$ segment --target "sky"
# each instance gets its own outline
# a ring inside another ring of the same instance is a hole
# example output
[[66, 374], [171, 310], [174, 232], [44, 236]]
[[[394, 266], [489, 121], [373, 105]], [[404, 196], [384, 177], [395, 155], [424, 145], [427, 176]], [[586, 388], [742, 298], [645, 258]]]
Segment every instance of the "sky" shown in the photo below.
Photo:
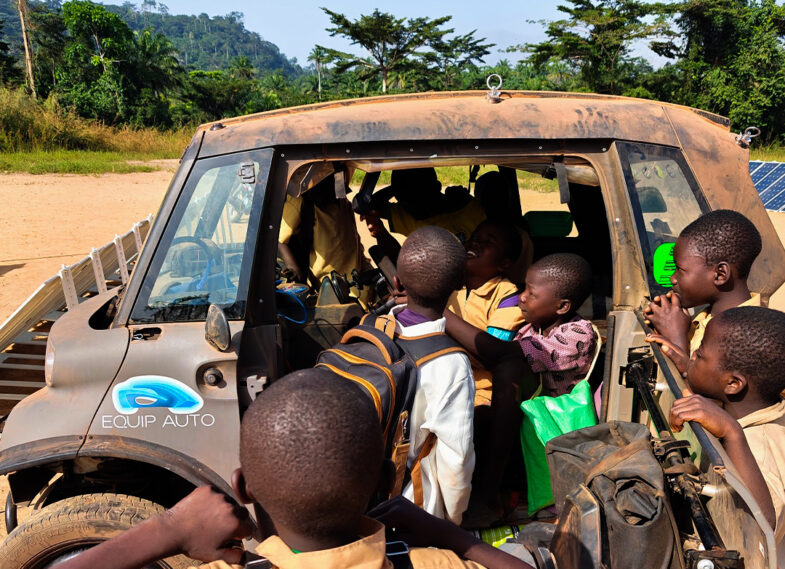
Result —
[[[444, 27], [453, 28], [460, 35], [477, 29], [475, 36], [497, 45], [485, 59], [485, 63], [493, 65], [503, 58], [513, 63], [524, 57], [522, 53], [506, 53], [502, 51], [509, 46], [544, 41], [544, 25], [536, 21], [559, 19], [564, 15], [556, 9], [559, 0], [455, 0], [448, 2], [436, 2], [432, 0], [400, 0], [370, 4], [366, 1], [352, 0], [257, 0], [231, 0], [225, 4], [211, 0], [159, 0], [166, 4], [171, 14], [198, 14], [204, 12], [211, 16], [224, 15], [235, 10], [243, 13], [246, 28], [259, 34], [264, 39], [277, 45], [288, 58], [297, 58], [299, 65], [308, 66], [307, 55], [315, 44], [350, 52], [361, 53], [361, 49], [342, 37], [332, 37], [324, 29], [330, 26], [329, 18], [320, 8], [320, 5], [353, 19], [372, 12], [374, 8], [391, 13], [400, 18], [426, 17], [435, 18], [450, 14], [453, 19]], [[634, 52], [647, 58], [656, 65], [661, 62], [646, 46], [638, 46]]]
[[296, 57], [301, 65], [306, 66], [308, 53], [317, 44], [336, 49], [352, 51], [349, 42], [339, 37], [331, 37], [325, 30], [330, 24], [329, 18], [319, 7], [324, 6], [333, 11], [341, 13], [352, 19], [372, 12], [374, 8], [391, 13], [398, 17], [439, 17], [452, 14], [452, 20], [446, 25], [461, 34], [477, 29], [476, 37], [485, 37], [489, 43], [498, 44], [484, 62], [492, 65], [504, 57], [512, 62], [520, 58], [518, 54], [499, 53], [499, 50], [511, 45], [544, 40], [543, 25], [529, 24], [526, 20], [557, 19], [560, 13], [555, 9], [556, 1], [508, 0], [494, 1], [491, 10], [482, 8], [488, 5], [487, 0], [454, 0], [450, 3], [427, 0], [401, 0], [371, 4], [366, 1], [350, 0], [290, 0], [274, 1], [232, 0], [226, 3], [204, 0], [159, 0], [166, 4], [171, 14], [198, 14], [204, 12], [211, 16], [224, 15], [232, 11], [242, 11], [246, 28], [260, 34], [262, 38], [277, 45], [287, 57]]

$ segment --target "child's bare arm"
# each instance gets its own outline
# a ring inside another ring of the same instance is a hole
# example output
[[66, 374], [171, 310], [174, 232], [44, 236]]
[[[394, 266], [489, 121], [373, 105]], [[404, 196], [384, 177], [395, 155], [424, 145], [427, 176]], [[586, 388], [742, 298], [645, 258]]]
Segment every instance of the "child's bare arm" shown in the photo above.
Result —
[[723, 409], [711, 401], [699, 395], [695, 395], [685, 388], [684, 397], [675, 401], [670, 411], [670, 425], [677, 432], [681, 430], [685, 421], [695, 421], [719, 439], [741, 478], [757, 502], [770, 525], [774, 528], [776, 519], [774, 505], [767, 485], [748, 444], [740, 424]]
[[480, 564], [489, 569], [533, 569], [530, 565], [516, 558], [483, 542], [459, 527], [447, 521], [434, 517], [407, 500], [399, 496], [376, 507], [370, 514], [390, 529], [395, 528], [395, 536], [413, 547], [435, 547], [451, 550], [461, 557]]
[[658, 333], [683, 351], [688, 352], [689, 343], [687, 338], [691, 319], [688, 313], [681, 306], [679, 296], [670, 291], [664, 295], [655, 297], [644, 312], [647, 323], [654, 327]]
[[501, 359], [512, 356], [520, 356], [521, 352], [517, 342], [504, 341], [493, 336], [467, 322], [449, 310], [445, 310], [446, 328], [447, 333], [465, 348], [471, 352], [490, 368]]
[[198, 560], [207, 562], [222, 559], [230, 563], [241, 563], [242, 551], [226, 547], [232, 540], [246, 537], [252, 533], [247, 511], [229, 500], [225, 495], [207, 486], [198, 488], [166, 512], [149, 519], [117, 536], [96, 546], [58, 565], [58, 569], [94, 569], [98, 567], [111, 567], [115, 569], [141, 569], [158, 560], [181, 553]]

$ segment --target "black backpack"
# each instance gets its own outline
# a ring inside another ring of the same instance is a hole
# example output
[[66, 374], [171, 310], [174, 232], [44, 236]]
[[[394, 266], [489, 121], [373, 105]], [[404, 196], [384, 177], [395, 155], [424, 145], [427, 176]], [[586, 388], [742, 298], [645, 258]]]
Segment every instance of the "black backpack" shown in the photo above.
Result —
[[[316, 366], [326, 368], [338, 375], [355, 382], [366, 391], [374, 403], [385, 436], [385, 452], [396, 464], [396, 482], [391, 495], [397, 495], [402, 490], [409, 445], [408, 419], [411, 411], [417, 386], [418, 367], [435, 358], [445, 354], [464, 351], [458, 344], [443, 332], [432, 333], [416, 337], [402, 337], [395, 334], [396, 320], [390, 315], [376, 316], [369, 314], [364, 316], [359, 325], [347, 331], [337, 345], [323, 352], [318, 356]], [[413, 479], [419, 472], [419, 461], [430, 452], [436, 442], [435, 437], [431, 433], [412, 468], [411, 475]], [[415, 480], [415, 503], [418, 496], [418, 485]]]

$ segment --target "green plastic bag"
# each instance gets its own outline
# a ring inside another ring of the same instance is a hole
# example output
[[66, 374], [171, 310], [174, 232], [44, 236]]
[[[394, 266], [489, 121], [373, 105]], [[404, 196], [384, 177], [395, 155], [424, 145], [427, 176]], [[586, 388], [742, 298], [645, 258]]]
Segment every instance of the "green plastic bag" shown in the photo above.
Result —
[[526, 473], [527, 485], [528, 510], [529, 516], [541, 509], [554, 503], [547, 460], [545, 452], [545, 444], [554, 437], [579, 429], [597, 424], [591, 389], [587, 380], [581, 380], [574, 387], [570, 393], [556, 397], [540, 396], [522, 402], [523, 419], [521, 429], [521, 440]]

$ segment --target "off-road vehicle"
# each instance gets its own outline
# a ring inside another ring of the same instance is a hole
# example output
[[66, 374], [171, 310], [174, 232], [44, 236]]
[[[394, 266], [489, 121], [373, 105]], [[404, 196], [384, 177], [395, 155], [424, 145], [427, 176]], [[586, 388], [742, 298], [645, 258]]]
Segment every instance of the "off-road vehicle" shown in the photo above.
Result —
[[[730, 132], [726, 118], [682, 106], [619, 97], [563, 93], [481, 91], [390, 96], [325, 103], [224, 120], [200, 127], [185, 152], [128, 283], [81, 303], [57, 321], [48, 338], [45, 387], [17, 404], [6, 421], [0, 442], [0, 474], [8, 473], [11, 493], [5, 512], [12, 528], [17, 506], [32, 506], [34, 512], [0, 547], [3, 568], [42, 568], [70, 553], [105, 538], [158, 508], [172, 505], [197, 485], [209, 483], [229, 491], [228, 476], [238, 465], [239, 423], [244, 410], [263, 387], [294, 368], [311, 365], [320, 350], [332, 345], [361, 318], [365, 308], [346, 293], [359, 276], [331, 275], [318, 290], [280, 293], [278, 238], [285, 197], [303, 195], [328, 175], [360, 181], [354, 200], [361, 205], [378, 186], [380, 172], [421, 167], [465, 167], [468, 176], [474, 166], [497, 169], [515, 185], [521, 172], [555, 178], [566, 225], [554, 224], [552, 212], [534, 211], [514, 193], [514, 207], [527, 215], [536, 258], [559, 250], [579, 253], [590, 262], [596, 280], [591, 299], [581, 310], [600, 329], [604, 349], [594, 373], [603, 386], [600, 418], [652, 424], [647, 406], [656, 405], [666, 414], [684, 382], [656, 348], [642, 348], [646, 332], [641, 310], [650, 298], [667, 290], [667, 268], [660, 252], [699, 214], [718, 208], [738, 209], [753, 221], [763, 236], [763, 251], [753, 267], [749, 284], [766, 301], [785, 280], [785, 252], [751, 182], [745, 139]], [[776, 567], [774, 534], [716, 440], [696, 425], [675, 436], [686, 441], [699, 473], [683, 472], [682, 485], [691, 488], [695, 518], [684, 520], [685, 567], [741, 566], [726, 552], [735, 550], [747, 569]], [[363, 280], [383, 297], [370, 307], [384, 305], [384, 271]], [[346, 184], [335, 184], [339, 196]]]

